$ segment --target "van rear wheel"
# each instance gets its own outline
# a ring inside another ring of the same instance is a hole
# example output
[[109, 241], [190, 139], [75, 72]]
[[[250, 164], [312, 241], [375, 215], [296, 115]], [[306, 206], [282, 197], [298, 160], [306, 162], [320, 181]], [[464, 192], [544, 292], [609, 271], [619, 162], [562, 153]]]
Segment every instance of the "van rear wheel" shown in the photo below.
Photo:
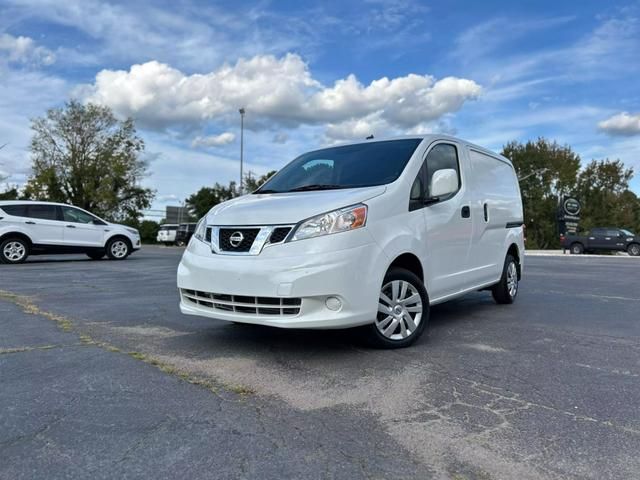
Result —
[[430, 309], [428, 295], [422, 281], [414, 274], [407, 270], [399, 268], [393, 268], [385, 275], [379, 295], [377, 316], [374, 323], [365, 327], [370, 342], [374, 347], [390, 349], [407, 347], [414, 343], [424, 331], [428, 323]]
[[492, 295], [497, 304], [509, 304], [513, 303], [517, 295], [518, 289], [518, 272], [517, 261], [512, 255], [508, 254], [506, 257], [500, 282], [492, 287]]

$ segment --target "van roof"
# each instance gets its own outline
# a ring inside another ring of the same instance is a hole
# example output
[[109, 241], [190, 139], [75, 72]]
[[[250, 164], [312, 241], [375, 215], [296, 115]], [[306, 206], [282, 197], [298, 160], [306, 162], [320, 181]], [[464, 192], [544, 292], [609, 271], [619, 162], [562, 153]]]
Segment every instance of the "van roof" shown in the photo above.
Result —
[[449, 140], [464, 144], [468, 147], [474, 149], [493, 157], [508, 162], [509, 164], [513, 163], [506, 157], [486, 148], [454, 136], [443, 134], [418, 134], [414, 135], [407, 135], [387, 137], [374, 138], [366, 140], [361, 140], [342, 143], [335, 145], [336, 146], [356, 145], [373, 142], [398, 140], [407, 139], [419, 139], [429, 143], [440, 140]]

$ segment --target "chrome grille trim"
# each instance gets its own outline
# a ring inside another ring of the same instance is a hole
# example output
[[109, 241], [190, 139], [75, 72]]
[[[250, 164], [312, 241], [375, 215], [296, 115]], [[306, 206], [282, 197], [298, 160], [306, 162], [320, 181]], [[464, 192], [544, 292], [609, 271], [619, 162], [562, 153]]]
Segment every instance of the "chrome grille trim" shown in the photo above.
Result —
[[[231, 225], [207, 226], [210, 231], [210, 243], [212, 252], [221, 255], [243, 256], [252, 255], [259, 255], [264, 248], [273, 245], [282, 244], [291, 234], [295, 225], [286, 224], [288, 225], [265, 225], [261, 226], [251, 225]], [[227, 250], [220, 249], [220, 229], [254, 229], [259, 228], [260, 230], [255, 239], [249, 251], [236, 252]], [[269, 239], [276, 228], [289, 228], [291, 229], [285, 238], [279, 242], [270, 243]]]
[[185, 300], [203, 307], [222, 312], [254, 315], [277, 316], [282, 316], [286, 317], [295, 316], [300, 313], [302, 299], [295, 297], [291, 298], [277, 297], [258, 297], [237, 295], [219, 294], [187, 289], [181, 289], [181, 294]]

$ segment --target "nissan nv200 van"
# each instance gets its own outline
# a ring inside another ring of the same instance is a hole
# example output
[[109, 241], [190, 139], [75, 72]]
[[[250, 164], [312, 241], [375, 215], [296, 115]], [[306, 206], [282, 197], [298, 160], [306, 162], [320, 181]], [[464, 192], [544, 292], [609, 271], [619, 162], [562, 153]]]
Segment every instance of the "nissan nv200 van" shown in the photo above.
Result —
[[517, 177], [510, 160], [466, 141], [444, 135], [428, 135], [369, 141], [326, 148], [305, 153], [289, 163], [254, 192], [217, 205], [201, 219], [178, 267], [177, 278], [182, 313], [229, 321], [289, 328], [312, 328], [316, 329], [360, 327], [378, 346], [389, 348], [409, 346], [426, 330], [431, 306], [479, 290], [490, 290], [497, 304], [511, 304], [516, 297], [524, 261], [523, 210]]

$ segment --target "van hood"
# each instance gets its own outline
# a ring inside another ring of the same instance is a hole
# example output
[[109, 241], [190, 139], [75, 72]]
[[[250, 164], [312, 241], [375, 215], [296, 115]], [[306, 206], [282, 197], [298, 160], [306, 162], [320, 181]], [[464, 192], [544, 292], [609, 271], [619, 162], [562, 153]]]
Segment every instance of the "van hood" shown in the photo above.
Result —
[[380, 195], [386, 191], [385, 185], [370, 187], [346, 189], [268, 194], [250, 194], [239, 197], [220, 204], [212, 208], [207, 215], [207, 224], [221, 226], [292, 224], [313, 216], [368, 200]]

